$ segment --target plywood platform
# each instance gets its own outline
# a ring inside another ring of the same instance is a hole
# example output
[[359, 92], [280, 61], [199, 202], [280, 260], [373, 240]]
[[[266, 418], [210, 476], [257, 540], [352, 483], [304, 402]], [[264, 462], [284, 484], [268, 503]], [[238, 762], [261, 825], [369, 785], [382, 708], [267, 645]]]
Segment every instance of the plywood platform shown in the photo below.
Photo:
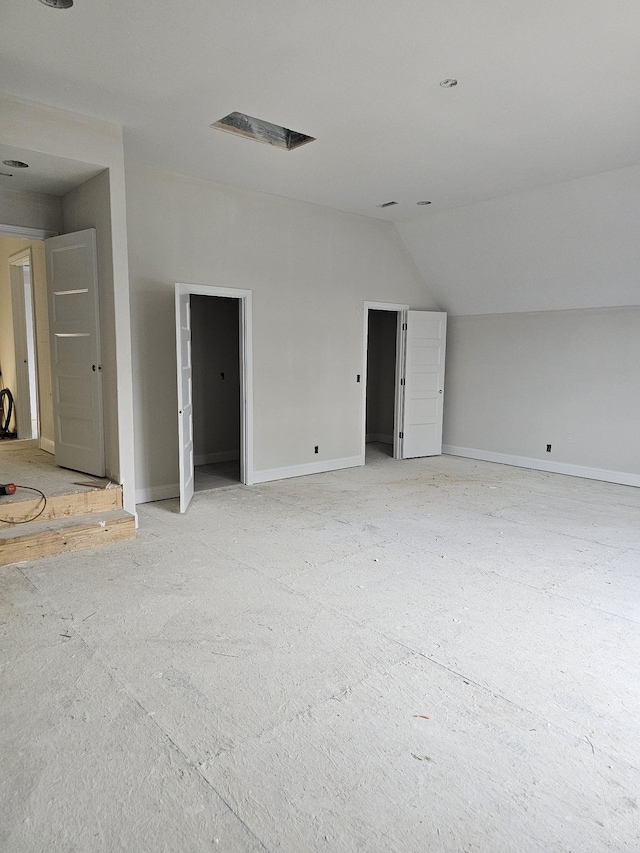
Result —
[[[39, 489], [48, 496], [80, 493], [90, 489], [105, 488], [109, 483], [109, 479], [99, 478], [56, 466], [54, 456], [34, 446], [25, 446], [27, 442], [12, 443], [0, 441], [0, 483], [13, 483]], [[16, 495], [4, 497], [0, 500], [0, 507], [7, 502], [24, 500], [27, 494], [19, 491]]]

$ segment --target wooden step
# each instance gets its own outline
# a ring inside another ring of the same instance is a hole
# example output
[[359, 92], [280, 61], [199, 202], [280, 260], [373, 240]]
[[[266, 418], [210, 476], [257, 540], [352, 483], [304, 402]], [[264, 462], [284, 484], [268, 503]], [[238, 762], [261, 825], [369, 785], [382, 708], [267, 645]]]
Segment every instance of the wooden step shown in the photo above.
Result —
[[[44, 511], [36, 520], [40, 522], [54, 519], [58, 519], [98, 512], [109, 512], [122, 508], [122, 486], [112, 484], [106, 488], [89, 489], [72, 493], [47, 496], [47, 502]], [[42, 507], [42, 498], [38, 497], [12, 501], [6, 500], [0, 500], [0, 517], [4, 522], [13, 523], [17, 522], [22, 523], [36, 515]]]
[[102, 513], [91, 513], [70, 517], [31, 522], [23, 525], [17, 525], [0, 529], [0, 566], [37, 559], [58, 554], [92, 548], [102, 544], [131, 540], [135, 538], [135, 517], [124, 510], [120, 509]]

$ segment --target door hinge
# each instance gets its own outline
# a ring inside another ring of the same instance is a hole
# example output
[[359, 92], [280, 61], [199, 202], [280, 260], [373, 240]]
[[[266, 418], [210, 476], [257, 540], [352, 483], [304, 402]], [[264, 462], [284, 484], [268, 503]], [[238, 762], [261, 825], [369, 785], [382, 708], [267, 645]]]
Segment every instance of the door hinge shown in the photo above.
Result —
[[402, 331], [407, 330], [407, 323], [403, 323], [402, 326]]
[[404, 436], [403, 432], [399, 432], [399, 438], [402, 439], [404, 438]]
[[405, 384], [405, 379], [403, 378], [401, 378], [401, 383], [400, 381], [401, 386], [404, 386]]

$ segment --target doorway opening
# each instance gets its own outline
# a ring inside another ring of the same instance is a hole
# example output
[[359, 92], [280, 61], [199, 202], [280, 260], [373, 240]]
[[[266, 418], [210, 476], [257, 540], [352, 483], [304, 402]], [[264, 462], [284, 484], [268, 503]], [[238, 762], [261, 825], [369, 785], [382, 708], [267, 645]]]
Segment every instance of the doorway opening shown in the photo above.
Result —
[[395, 382], [396, 378], [395, 359], [397, 340], [397, 312], [377, 310], [369, 310], [368, 315], [367, 375], [366, 394], [366, 444], [376, 443], [385, 455], [392, 456], [393, 451], [395, 400]]
[[240, 393], [240, 299], [192, 294], [190, 298], [193, 387], [194, 492], [204, 491], [240, 483], [241, 412]]
[[382, 456], [402, 458], [402, 439], [400, 429], [402, 421], [402, 409], [403, 319], [407, 306], [383, 303], [364, 303], [364, 380], [362, 456], [364, 464]]
[[[221, 465], [213, 470], [202, 469], [198, 472], [202, 490], [222, 485], [221, 478], [251, 486], [253, 482], [253, 427], [251, 291], [204, 285], [175, 283], [177, 381], [179, 478], [180, 513], [185, 512], [196, 490], [196, 466]], [[234, 481], [228, 479], [236, 469], [239, 460], [239, 471]], [[221, 464], [234, 463], [223, 470]]]
[[[46, 264], [46, 240], [56, 235], [43, 230], [0, 225], [0, 388], [9, 390], [13, 403], [8, 435], [0, 438], [0, 465], [3, 481], [36, 487], [46, 492], [48, 496], [77, 492], [79, 485], [99, 487], [103, 481], [96, 476], [79, 482], [78, 471], [61, 467], [56, 457], [55, 426], [51, 361], [51, 331]], [[5, 395], [3, 424], [6, 419], [9, 398]]]
[[[0, 235], [0, 387], [3, 391], [3, 410], [2, 426], [6, 426], [0, 444], [5, 451], [11, 448], [15, 450], [40, 448], [48, 453], [54, 453], [49, 332], [44, 244], [44, 240]], [[12, 411], [9, 419], [9, 407]]]

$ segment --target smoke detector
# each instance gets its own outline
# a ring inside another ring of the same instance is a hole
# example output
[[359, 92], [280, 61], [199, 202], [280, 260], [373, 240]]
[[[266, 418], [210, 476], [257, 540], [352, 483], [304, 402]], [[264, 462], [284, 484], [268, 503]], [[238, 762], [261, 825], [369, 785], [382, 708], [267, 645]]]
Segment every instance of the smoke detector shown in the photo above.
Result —
[[28, 164], [22, 161], [8, 159], [2, 161], [4, 165], [10, 168], [21, 169], [29, 168]]
[[40, 0], [40, 2], [49, 7], [60, 9], [67, 9], [73, 7], [74, 0]]

